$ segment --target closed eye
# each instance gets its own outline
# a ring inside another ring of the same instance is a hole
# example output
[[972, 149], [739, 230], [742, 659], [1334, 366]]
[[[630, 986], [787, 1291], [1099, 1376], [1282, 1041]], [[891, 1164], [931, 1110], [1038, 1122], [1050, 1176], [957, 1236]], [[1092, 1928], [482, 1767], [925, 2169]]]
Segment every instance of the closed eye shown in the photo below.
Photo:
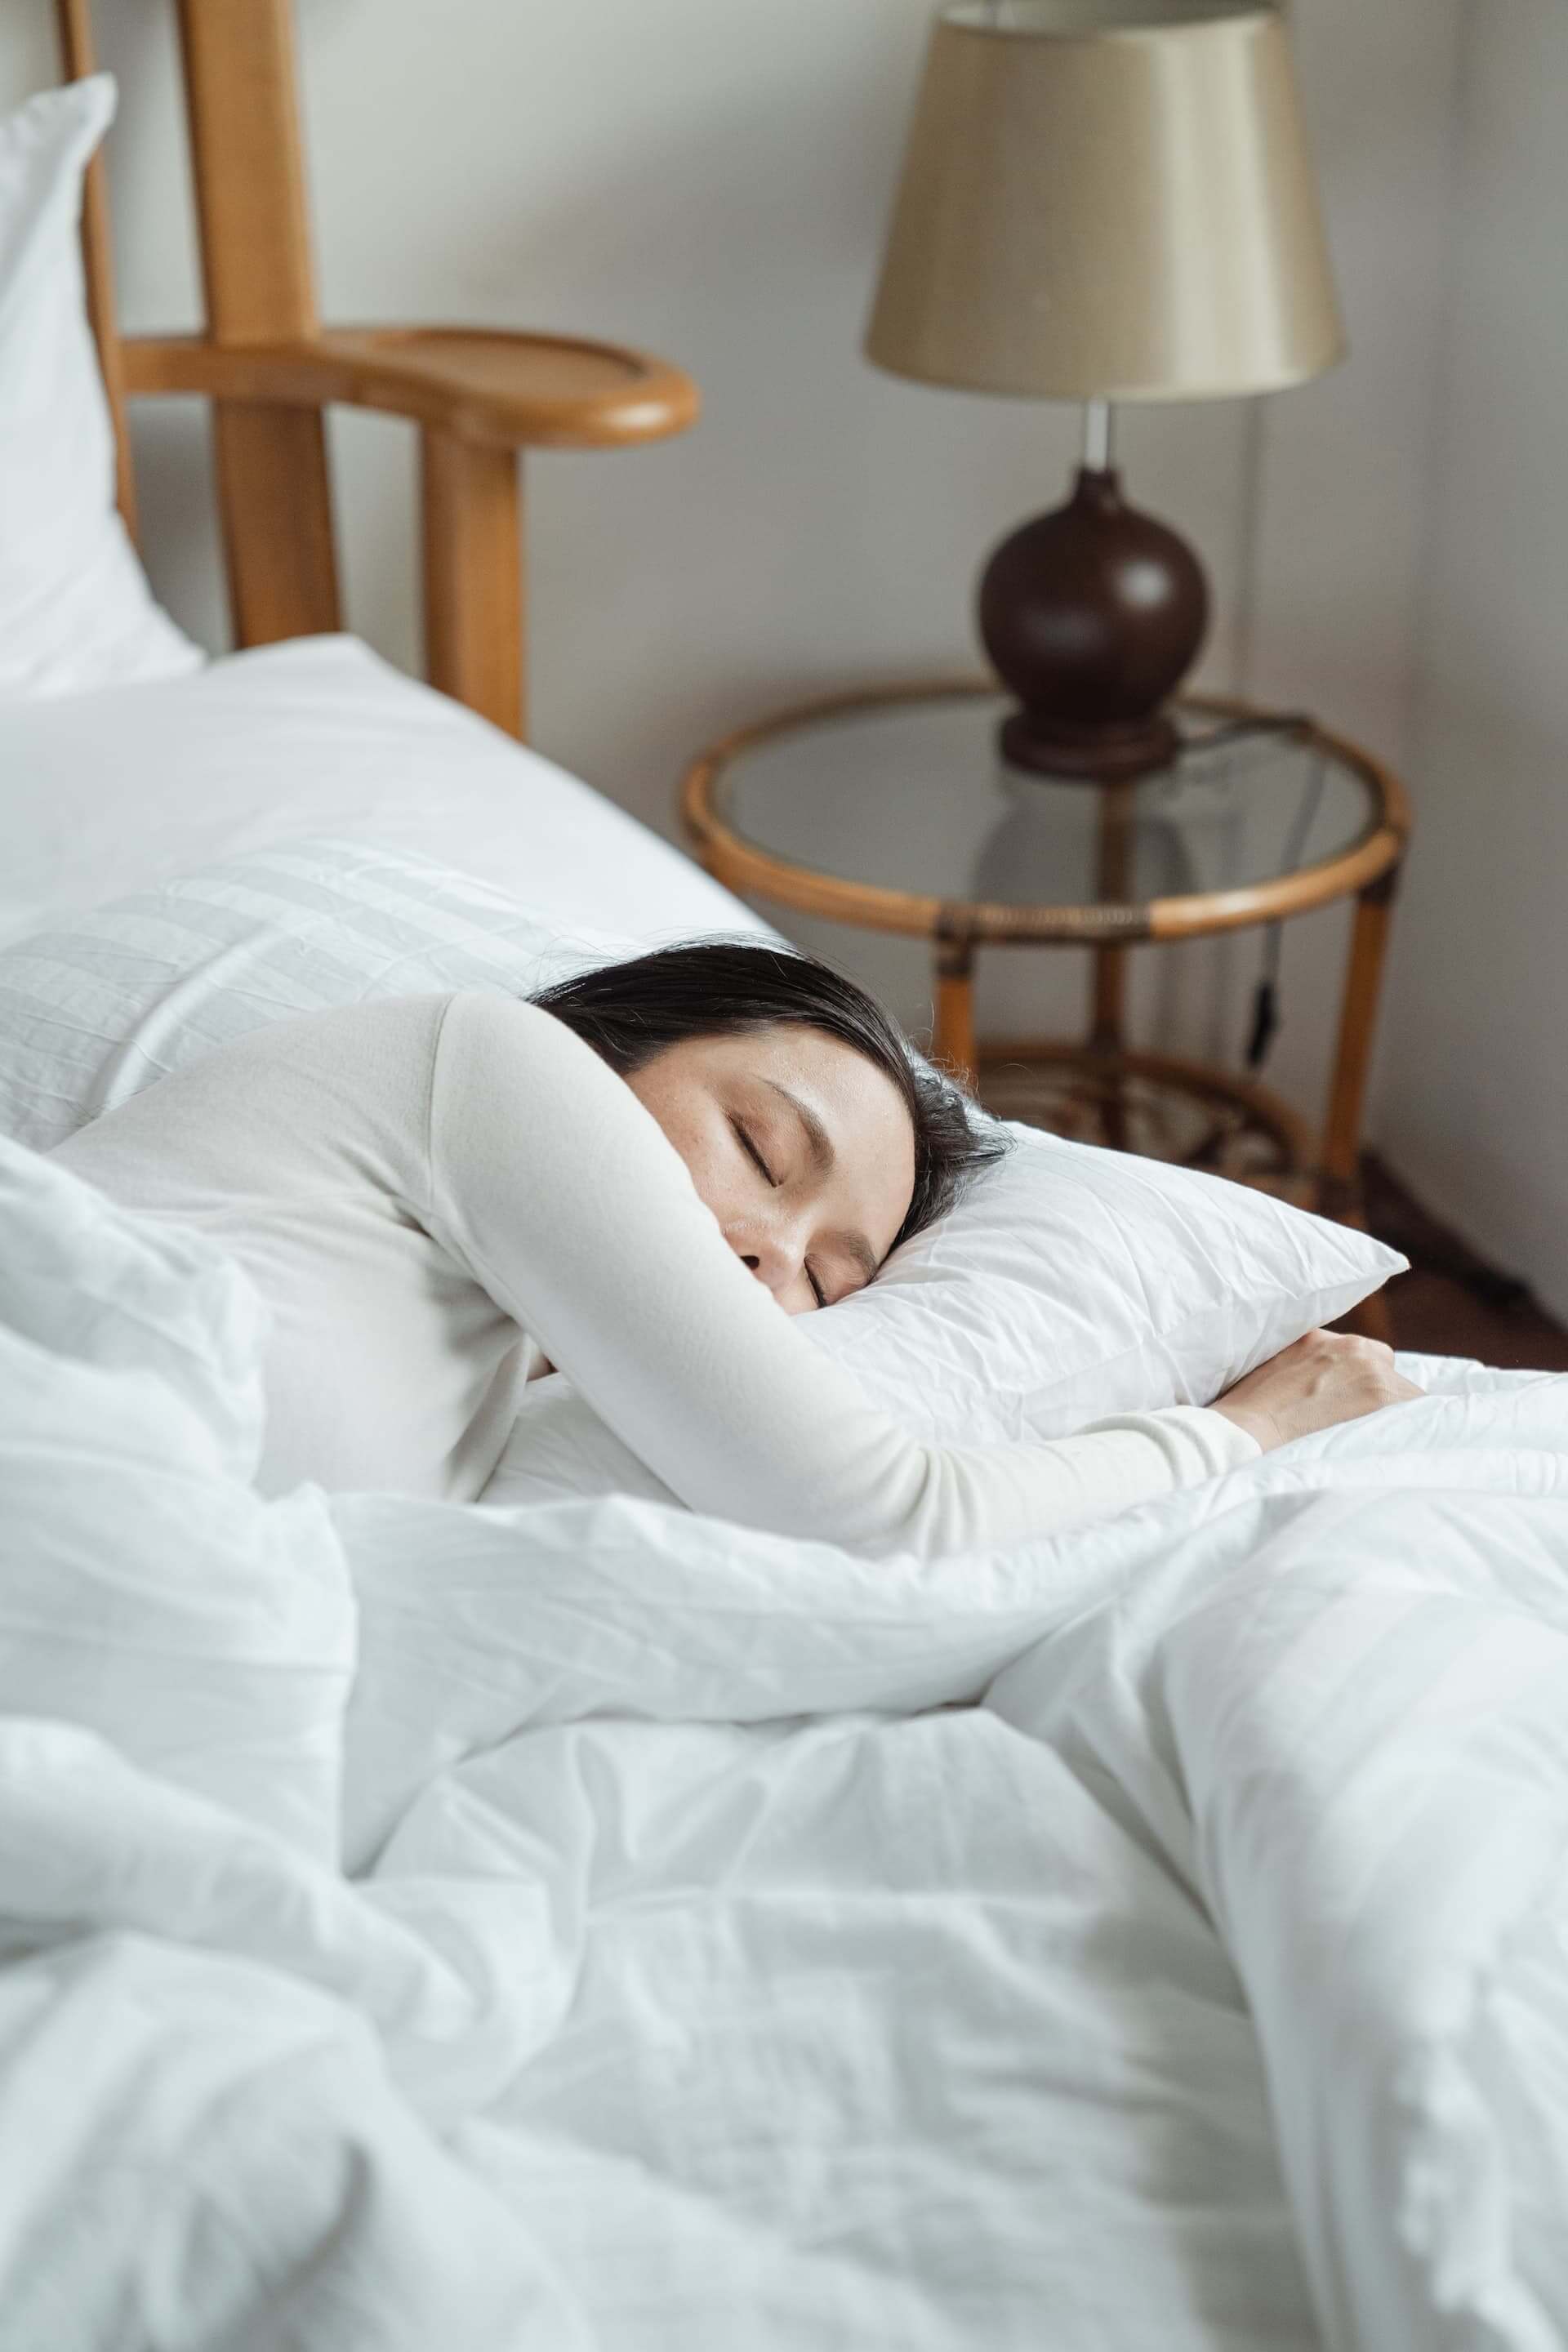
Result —
[[770, 1186], [777, 1190], [777, 1181], [748, 1130], [741, 1120], [733, 1118], [730, 1123], [747, 1155]]
[[816, 1307], [821, 1309], [827, 1303], [824, 1289], [816, 1275], [808, 1263], [805, 1269], [814, 1297]]

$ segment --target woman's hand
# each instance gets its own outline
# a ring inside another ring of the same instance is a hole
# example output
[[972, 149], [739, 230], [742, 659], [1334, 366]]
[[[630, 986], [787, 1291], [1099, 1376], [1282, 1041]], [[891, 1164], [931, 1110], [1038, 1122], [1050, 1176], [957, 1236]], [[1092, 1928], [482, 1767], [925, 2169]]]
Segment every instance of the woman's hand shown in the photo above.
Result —
[[1213, 1407], [1254, 1437], [1265, 1453], [1295, 1439], [1425, 1393], [1395, 1371], [1392, 1349], [1381, 1342], [1315, 1329], [1237, 1382]]

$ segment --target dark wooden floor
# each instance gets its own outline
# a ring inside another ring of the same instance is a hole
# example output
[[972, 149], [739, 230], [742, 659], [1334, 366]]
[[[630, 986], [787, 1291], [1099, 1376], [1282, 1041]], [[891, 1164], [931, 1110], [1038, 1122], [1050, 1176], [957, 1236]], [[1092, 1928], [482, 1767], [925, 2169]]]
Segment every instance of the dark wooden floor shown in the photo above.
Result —
[[1396, 1347], [1421, 1352], [1471, 1357], [1494, 1366], [1568, 1371], [1568, 1333], [1542, 1311], [1525, 1286], [1477, 1255], [1466, 1243], [1430, 1216], [1393, 1171], [1372, 1154], [1363, 1163], [1367, 1221], [1373, 1232], [1411, 1258], [1412, 1269], [1388, 1285], [1387, 1296]]

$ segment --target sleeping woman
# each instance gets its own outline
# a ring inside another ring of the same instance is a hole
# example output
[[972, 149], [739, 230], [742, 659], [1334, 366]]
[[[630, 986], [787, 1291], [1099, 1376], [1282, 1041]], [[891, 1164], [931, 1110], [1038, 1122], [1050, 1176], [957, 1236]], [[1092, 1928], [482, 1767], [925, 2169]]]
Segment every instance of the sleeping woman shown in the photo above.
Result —
[[59, 1158], [119, 1202], [205, 1232], [247, 1271], [269, 1309], [262, 1488], [381, 1489], [466, 1501], [479, 1497], [507, 1441], [524, 1381], [559, 1367], [628, 1447], [693, 1510], [873, 1553], [942, 1554], [1043, 1535], [1218, 1475], [1287, 1440], [1415, 1393], [1375, 1344], [1312, 1333], [1207, 1407], [1119, 1415], [1065, 1441], [983, 1449], [917, 1444], [793, 1323], [870, 1283], [891, 1249], [936, 1218], [1001, 1145], [971, 1123], [963, 1097], [918, 1061], [873, 1001], [826, 965], [766, 944], [699, 944], [654, 951], [562, 983], [529, 1003], [475, 993], [380, 1001], [267, 1027], [151, 1087], [61, 1146]]

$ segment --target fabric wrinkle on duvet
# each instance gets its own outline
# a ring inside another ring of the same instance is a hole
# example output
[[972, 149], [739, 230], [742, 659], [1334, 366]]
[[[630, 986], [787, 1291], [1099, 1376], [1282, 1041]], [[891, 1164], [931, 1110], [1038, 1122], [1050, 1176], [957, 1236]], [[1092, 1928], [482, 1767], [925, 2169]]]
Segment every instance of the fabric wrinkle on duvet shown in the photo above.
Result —
[[876, 1562], [756, 1536], [639, 1497], [497, 1508], [251, 1493], [242, 1472], [246, 1346], [221, 1267], [150, 1252], [145, 1230], [29, 1153], [0, 1146], [0, 2341], [8, 2352], [120, 2345], [118, 2313], [142, 2311], [151, 2343], [389, 2347], [1080, 2347], [1547, 2346], [1568, 2320], [1568, 2129], [1552, 2087], [1568, 2079], [1568, 1382], [1432, 1368], [1436, 1394], [1070, 1537], [967, 1560]]

